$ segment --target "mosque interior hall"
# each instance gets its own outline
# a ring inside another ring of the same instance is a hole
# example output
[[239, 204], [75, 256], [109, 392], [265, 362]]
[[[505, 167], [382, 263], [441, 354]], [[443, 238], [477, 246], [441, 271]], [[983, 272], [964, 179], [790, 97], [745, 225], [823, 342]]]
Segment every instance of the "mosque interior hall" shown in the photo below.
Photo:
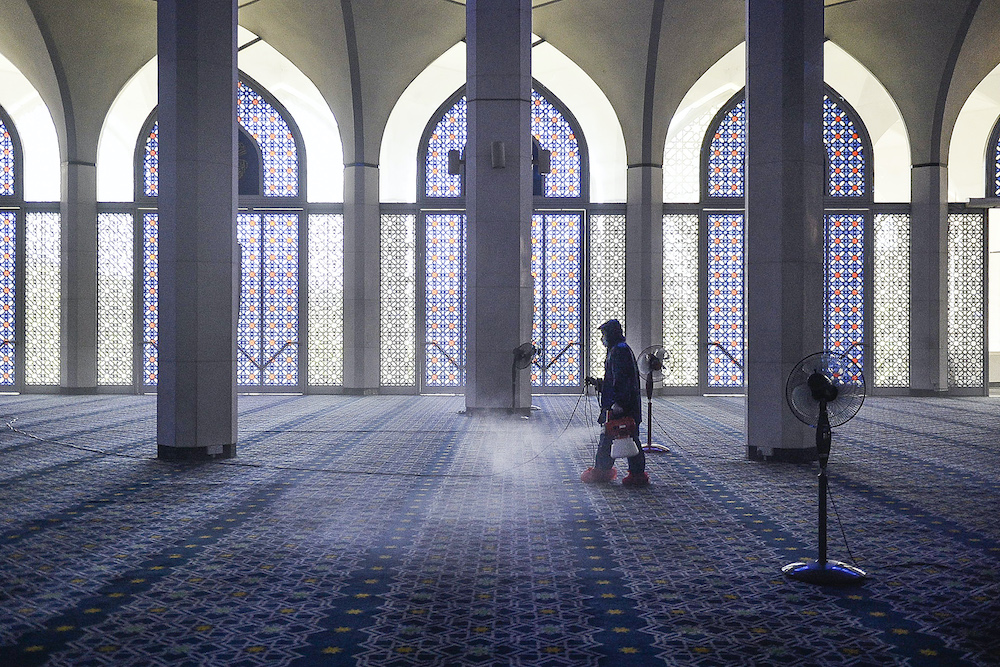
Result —
[[[23, 666], [762, 666], [1000, 666], [1000, 483], [1000, 176], [1000, 0], [89, 0], [0, 0], [0, 665]], [[601, 463], [620, 347], [605, 335], [614, 320], [636, 362], [627, 379], [649, 485], [631, 484], [636, 458], [616, 457], [609, 481], [585, 473]]]

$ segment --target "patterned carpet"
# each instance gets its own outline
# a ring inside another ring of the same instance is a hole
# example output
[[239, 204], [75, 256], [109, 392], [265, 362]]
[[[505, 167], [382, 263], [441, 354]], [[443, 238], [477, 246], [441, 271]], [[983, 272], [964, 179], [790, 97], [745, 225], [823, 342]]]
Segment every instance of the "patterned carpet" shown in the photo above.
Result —
[[596, 439], [594, 398], [539, 396], [531, 419], [467, 417], [460, 397], [241, 396], [238, 458], [223, 463], [173, 464], [156, 461], [154, 397], [2, 396], [0, 406], [4, 427], [0, 444], [0, 665], [361, 665], [373, 667], [423, 665], [719, 665], [1000, 665], [1000, 524], [997, 520], [1000, 406], [997, 399], [869, 399], [856, 419], [835, 431], [829, 482], [842, 527], [831, 508], [830, 557], [855, 561], [872, 575], [861, 588], [823, 588], [784, 579], [781, 566], [816, 554], [816, 466], [748, 462], [742, 440], [742, 398], [657, 398], [654, 436], [672, 451], [648, 456], [651, 488], [580, 484], [578, 475], [592, 460]]

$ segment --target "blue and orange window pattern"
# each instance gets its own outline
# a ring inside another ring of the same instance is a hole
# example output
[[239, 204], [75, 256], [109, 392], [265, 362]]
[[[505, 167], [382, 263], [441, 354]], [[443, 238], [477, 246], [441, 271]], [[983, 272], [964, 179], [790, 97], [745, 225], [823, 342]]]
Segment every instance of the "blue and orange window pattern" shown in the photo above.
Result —
[[[535, 213], [531, 224], [532, 252], [531, 269], [535, 282], [532, 342], [542, 350], [530, 371], [534, 386], [578, 386], [582, 377], [582, 252], [583, 216], [579, 213]], [[465, 384], [466, 220], [464, 213], [429, 213], [425, 214], [425, 232], [424, 385], [428, 387], [460, 386]], [[533, 90], [531, 108], [531, 133], [540, 148], [551, 151], [551, 171], [544, 176], [541, 195], [547, 198], [580, 198], [582, 194], [581, 149], [574, 129], [561, 111], [541, 94]], [[424, 197], [429, 201], [439, 200], [441, 204], [463, 196], [461, 175], [448, 174], [448, 151], [464, 151], [467, 139], [467, 101], [463, 95], [440, 118], [429, 135], [424, 166]]]
[[[237, 238], [242, 248], [239, 314], [237, 332], [237, 384], [241, 386], [293, 386], [299, 383], [299, 328], [298, 313], [299, 213], [269, 212], [265, 213], [242, 213], [237, 216]], [[299, 193], [299, 159], [295, 138], [288, 124], [275, 107], [241, 80], [237, 96], [237, 119], [242, 129], [258, 143], [262, 159], [262, 196], [267, 197], [296, 197]], [[157, 384], [157, 213], [144, 213], [143, 218], [143, 378], [146, 385]], [[158, 194], [158, 128], [155, 122], [145, 142], [142, 192], [148, 198]]]
[[[15, 384], [16, 364], [15, 360], [16, 272], [16, 227], [17, 215], [15, 211], [0, 211], [0, 293], [0, 386], [10, 386]], [[15, 193], [15, 150], [9, 130], [0, 119], [0, 197], [12, 197]]]
[[[531, 133], [542, 149], [551, 151], [551, 172], [545, 176], [543, 196], [554, 198], [575, 198], [581, 196], [581, 158], [579, 146], [574, 129], [563, 115], [556, 107], [537, 92], [533, 90], [531, 110]], [[430, 198], [457, 198], [463, 196], [461, 175], [448, 174], [448, 151], [453, 150], [464, 152], [467, 139], [467, 102], [464, 95], [443, 115], [436, 125], [429, 138], [424, 169], [424, 196]]]
[[[745, 359], [743, 273], [744, 213], [734, 212], [708, 214], [707, 302], [708, 384], [713, 387], [738, 387], [743, 385], [742, 367]], [[825, 344], [828, 349], [842, 352], [863, 369], [865, 218], [861, 213], [830, 214], [825, 215], [825, 257], [826, 273]], [[869, 196], [865, 145], [855, 121], [835, 99], [828, 95], [823, 100], [823, 135], [829, 169], [827, 196], [861, 201]], [[722, 199], [745, 197], [746, 103], [744, 98], [722, 114], [710, 137], [707, 149], [706, 197]]]

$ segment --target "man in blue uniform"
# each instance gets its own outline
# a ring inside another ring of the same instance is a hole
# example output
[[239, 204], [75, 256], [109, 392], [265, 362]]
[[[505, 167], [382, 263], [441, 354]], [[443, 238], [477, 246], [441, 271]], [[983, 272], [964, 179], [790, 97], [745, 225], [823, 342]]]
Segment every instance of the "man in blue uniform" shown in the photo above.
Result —
[[[605, 362], [604, 379], [586, 378], [586, 383], [594, 385], [600, 394], [601, 411], [598, 421], [603, 425], [609, 413], [614, 420], [624, 416], [632, 416], [637, 428], [642, 418], [642, 408], [638, 369], [635, 356], [626, 342], [620, 322], [616, 319], [611, 319], [599, 327], [602, 333], [602, 342], [608, 350]], [[601, 433], [594, 466], [581, 473], [581, 480], [586, 483], [611, 482], [616, 478], [617, 473], [610, 455], [611, 441], [605, 432]], [[637, 454], [628, 458], [629, 473], [621, 483], [626, 486], [645, 486], [650, 483], [648, 475], [645, 471], [645, 456], [637, 432], [632, 435], [639, 449]]]

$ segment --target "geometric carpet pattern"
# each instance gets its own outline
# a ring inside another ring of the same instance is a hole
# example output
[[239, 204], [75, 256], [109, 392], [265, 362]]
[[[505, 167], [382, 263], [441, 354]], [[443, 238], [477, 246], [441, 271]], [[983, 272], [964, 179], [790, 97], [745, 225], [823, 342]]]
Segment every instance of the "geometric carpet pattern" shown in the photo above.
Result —
[[655, 398], [653, 437], [671, 451], [646, 455], [652, 486], [582, 485], [578, 474], [592, 463], [598, 434], [594, 397], [538, 395], [531, 418], [465, 416], [462, 396], [241, 396], [237, 458], [215, 463], [173, 463], [156, 460], [154, 396], [0, 396], [0, 534], [0, 665], [361, 665], [365, 666], [804, 665], [1000, 666], [1000, 481], [1000, 401], [994, 399], [869, 398], [855, 419], [834, 431], [830, 465], [829, 558], [854, 562], [871, 575], [860, 587], [828, 588], [787, 580], [781, 566], [817, 555], [817, 465], [751, 462], [745, 456], [742, 397]]

